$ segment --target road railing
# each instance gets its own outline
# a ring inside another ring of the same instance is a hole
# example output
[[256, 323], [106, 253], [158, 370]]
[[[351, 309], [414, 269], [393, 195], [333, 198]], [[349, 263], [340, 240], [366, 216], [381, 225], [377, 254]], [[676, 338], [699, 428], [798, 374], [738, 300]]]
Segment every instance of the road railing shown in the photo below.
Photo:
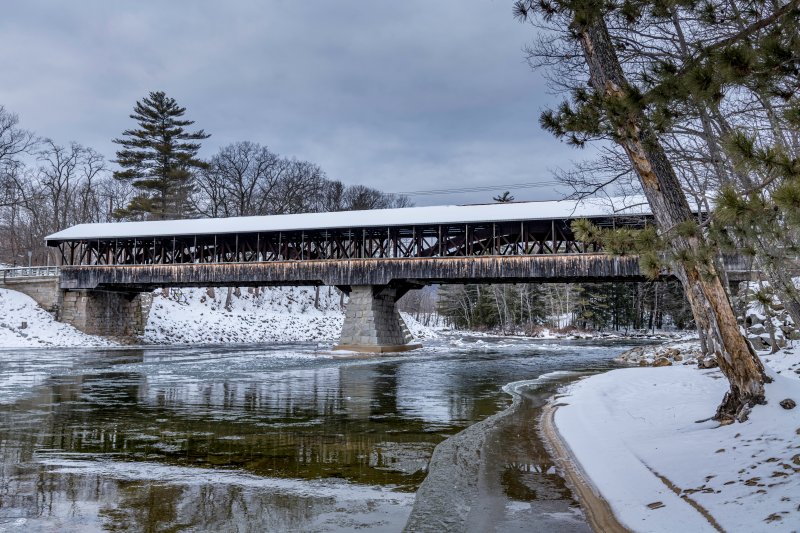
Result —
[[54, 266], [33, 266], [29, 267], [22, 267], [0, 268], [0, 278], [4, 281], [14, 279], [19, 279], [39, 277], [56, 277], [60, 275], [60, 267]]

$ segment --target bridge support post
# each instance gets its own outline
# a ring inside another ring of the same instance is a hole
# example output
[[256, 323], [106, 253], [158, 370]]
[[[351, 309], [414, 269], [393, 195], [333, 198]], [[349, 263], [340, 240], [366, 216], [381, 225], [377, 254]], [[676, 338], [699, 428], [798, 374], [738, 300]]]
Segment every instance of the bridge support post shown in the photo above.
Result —
[[360, 285], [351, 288], [342, 331], [338, 345], [333, 349], [378, 353], [406, 351], [421, 348], [421, 344], [410, 344], [413, 339], [395, 305], [397, 300], [406, 291], [386, 286]]
[[68, 291], [62, 291], [60, 301], [59, 320], [72, 325], [87, 334], [104, 336], [132, 340], [144, 334], [144, 330], [146, 325], [151, 301], [149, 295], [136, 292], [113, 292], [90, 290]]

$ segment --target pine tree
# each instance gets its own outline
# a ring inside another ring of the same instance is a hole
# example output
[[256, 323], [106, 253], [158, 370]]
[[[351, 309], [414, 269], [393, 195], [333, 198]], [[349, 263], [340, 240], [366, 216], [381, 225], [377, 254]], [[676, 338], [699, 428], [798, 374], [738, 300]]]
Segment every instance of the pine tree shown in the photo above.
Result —
[[[539, 16], [552, 23], [556, 18], [560, 26], [568, 28], [572, 49], [580, 49], [589, 84], [573, 91], [571, 102], [565, 102], [555, 111], [544, 112], [541, 119], [542, 127], [578, 146], [590, 140], [603, 138], [612, 140], [627, 157], [631, 168], [635, 172], [662, 234], [670, 233], [666, 241], [673, 257], [672, 269], [683, 285], [697, 323], [717, 357], [721, 369], [731, 385], [714, 417], [720, 421], [745, 420], [753, 406], [765, 402], [764, 383], [768, 380], [760, 361], [747, 341], [741, 334], [727, 294], [718, 274], [705, 237], [694, 218], [676, 172], [658, 136], [657, 123], [648, 114], [642, 92], [625, 72], [606, 20], [617, 7], [612, 3], [564, 0], [520, 0], [515, 3], [516, 15], [526, 20]], [[563, 56], [567, 62], [574, 55]]]
[[515, 198], [514, 196], [510, 194], [510, 191], [505, 191], [500, 195], [498, 195], [493, 197], [493, 201], [500, 203], [507, 203], [512, 202], [516, 199]]
[[[651, 107], [660, 127], [674, 129], [673, 123], [679, 121], [683, 130], [694, 131], [707, 147], [710, 163], [723, 194], [719, 196], [714, 216], [717, 229], [727, 233], [719, 243], [729, 245], [732, 252], [750, 252], [757, 268], [762, 271], [796, 323], [800, 323], [800, 294], [792, 284], [788, 263], [795, 254], [798, 244], [772, 200], [781, 197], [781, 190], [797, 173], [797, 123], [791, 119], [798, 111], [796, 88], [800, 71], [800, 12], [797, 0], [784, 3], [750, 3], [739, 0], [701, 3], [655, 3], [639, 0], [628, 0], [628, 6], [636, 6], [637, 14], [630, 19], [641, 26], [641, 20], [675, 29], [681, 52], [677, 57], [660, 59], [644, 74], [645, 90], [643, 98]], [[694, 50], [706, 48], [697, 55]]]
[[124, 181], [130, 181], [139, 192], [125, 209], [119, 210], [114, 214], [119, 217], [164, 219], [169, 218], [186, 218], [191, 216], [189, 197], [193, 189], [194, 170], [206, 168], [207, 164], [197, 157], [201, 144], [197, 142], [210, 137], [202, 129], [192, 132], [185, 131], [186, 127], [192, 125], [194, 121], [182, 119], [186, 109], [179, 106], [173, 98], [168, 98], [163, 91], [155, 91], [136, 103], [133, 114], [129, 116], [138, 123], [139, 128], [125, 130], [122, 137], [112, 141], [122, 147], [116, 154], [116, 162], [123, 169], [114, 173], [115, 178]]

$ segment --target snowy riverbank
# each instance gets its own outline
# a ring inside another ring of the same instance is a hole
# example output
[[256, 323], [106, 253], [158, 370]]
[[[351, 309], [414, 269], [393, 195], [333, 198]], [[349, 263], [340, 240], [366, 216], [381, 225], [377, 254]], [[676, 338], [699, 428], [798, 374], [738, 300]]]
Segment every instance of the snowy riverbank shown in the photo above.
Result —
[[[318, 295], [314, 287], [275, 287], [258, 290], [243, 288], [232, 293], [229, 306], [227, 289], [184, 289], [166, 294], [155, 292], [143, 341], [148, 344], [199, 344], [278, 342], [335, 342], [341, 332], [344, 316], [339, 292], [329, 287], [320, 288]], [[402, 315], [414, 338], [422, 340], [437, 337], [437, 330], [423, 325], [407, 314]]]
[[[276, 342], [309, 342], [334, 343], [339, 336], [344, 317], [339, 293], [331, 288], [321, 288], [318, 295], [313, 287], [278, 287], [258, 290], [244, 289], [233, 291], [228, 300], [228, 289], [187, 289], [154, 293], [142, 344], [210, 344]], [[80, 347], [117, 345], [116, 342], [97, 336], [86, 335], [70, 325], [58, 322], [25, 294], [0, 288], [0, 348], [33, 347]], [[408, 314], [402, 315], [414, 338], [422, 340], [438, 337], [441, 328], [426, 327]]]
[[52, 315], [44, 310], [30, 297], [19, 292], [0, 288], [0, 348], [35, 347], [111, 346], [117, 344], [104, 338], [85, 334], [70, 325], [55, 321]]
[[784, 409], [779, 402], [788, 398], [800, 403], [799, 349], [791, 347], [776, 354], [762, 356], [775, 383], [766, 386], [768, 405], [755, 407], [748, 421], [720, 427], [714, 421], [696, 422], [712, 415], [728, 386], [718, 369], [704, 370], [681, 364], [659, 368], [634, 368], [617, 370], [584, 379], [566, 388], [555, 400], [556, 410], [554, 420], [558, 436], [586, 479], [610, 505], [618, 520], [633, 531], [796, 531], [800, 518], [800, 408]]

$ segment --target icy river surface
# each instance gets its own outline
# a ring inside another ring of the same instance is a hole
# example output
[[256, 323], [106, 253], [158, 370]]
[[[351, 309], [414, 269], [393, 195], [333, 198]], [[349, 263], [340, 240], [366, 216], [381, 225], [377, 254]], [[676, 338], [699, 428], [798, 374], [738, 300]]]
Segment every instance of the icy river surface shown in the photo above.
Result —
[[[0, 349], [0, 531], [401, 531], [406, 524], [436, 444], [510, 407], [513, 393], [519, 395], [513, 412], [484, 435], [478, 512], [453, 529], [481, 531], [589, 531], [579, 511], [535, 434], [536, 416], [543, 401], [561, 383], [581, 373], [610, 369], [612, 358], [631, 345], [617, 341], [536, 341], [519, 339], [451, 338], [427, 343], [424, 349], [399, 355], [364, 358], [337, 357], [315, 344], [91, 349]], [[425, 530], [425, 509], [421, 509], [413, 529]], [[453, 480], [454, 488], [466, 480]]]

